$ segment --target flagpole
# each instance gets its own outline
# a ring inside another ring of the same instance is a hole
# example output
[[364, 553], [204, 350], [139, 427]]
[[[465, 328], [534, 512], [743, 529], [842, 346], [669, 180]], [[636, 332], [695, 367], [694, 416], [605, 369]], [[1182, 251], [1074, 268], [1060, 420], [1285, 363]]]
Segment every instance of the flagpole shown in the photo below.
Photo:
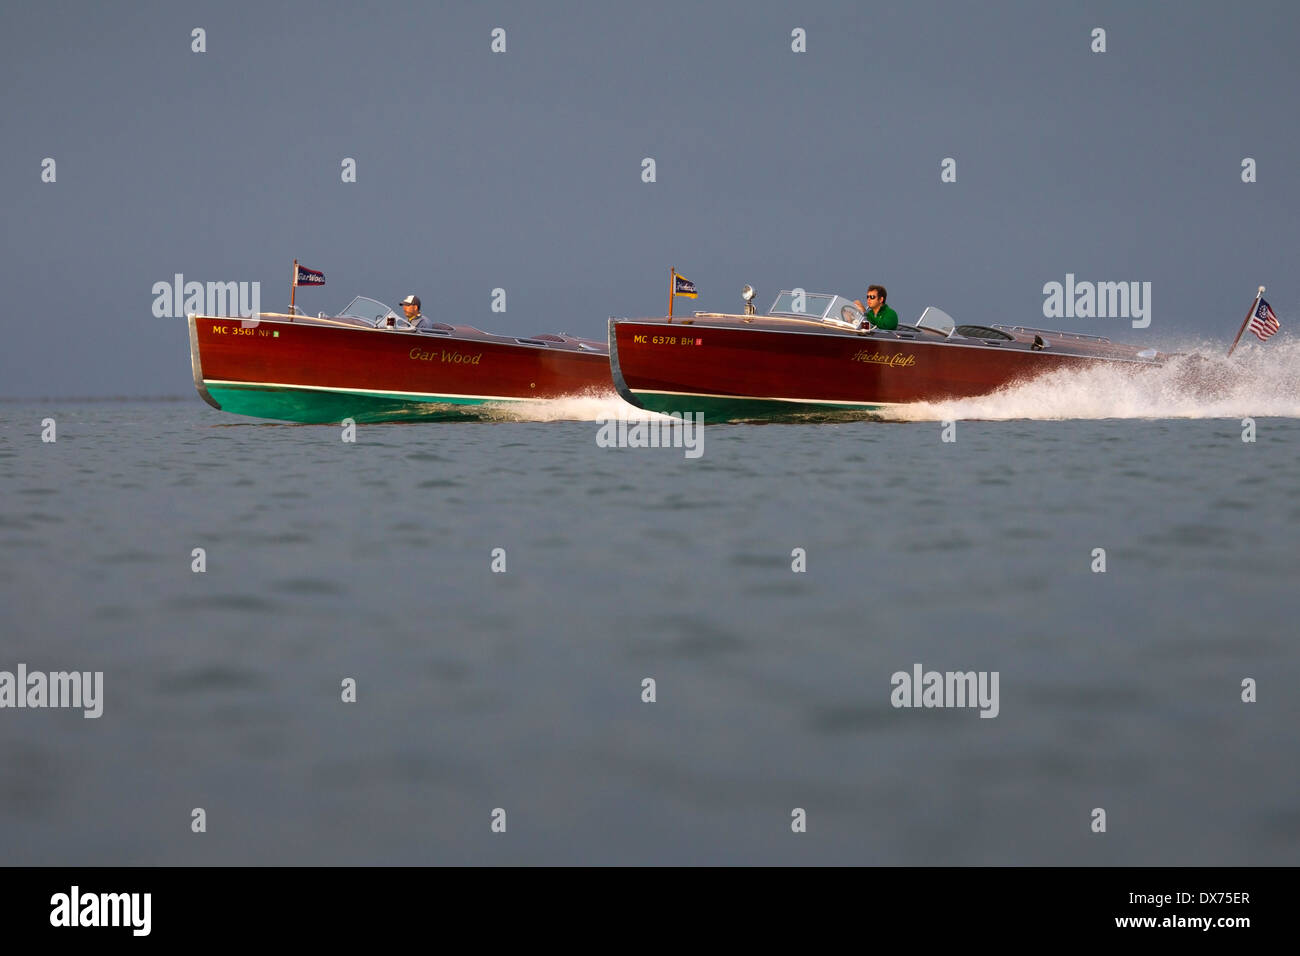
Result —
[[1265, 286], [1260, 286], [1256, 296], [1227, 354], [1228, 358], [1232, 355], [1246, 327], [1254, 313], [1265, 290]]
[[673, 316], [673, 309], [675, 286], [675, 268], [670, 267], [670, 291], [668, 317], [670, 321]]
[[296, 298], [296, 292], [298, 272], [298, 260], [295, 258], [293, 262], [293, 275], [291, 287], [291, 306], [289, 312], [291, 320], [294, 313]]

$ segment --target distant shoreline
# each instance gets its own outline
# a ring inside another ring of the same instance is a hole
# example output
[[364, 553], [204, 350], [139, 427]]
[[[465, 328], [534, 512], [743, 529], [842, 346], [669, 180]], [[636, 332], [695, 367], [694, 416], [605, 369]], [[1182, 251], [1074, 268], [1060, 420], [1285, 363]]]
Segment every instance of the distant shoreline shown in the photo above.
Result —
[[0, 396], [0, 404], [18, 404], [64, 402], [95, 403], [114, 402], [171, 402], [188, 401], [195, 396], [180, 394], [174, 395], [148, 396], [130, 396], [124, 395], [102, 396], [47, 396], [25, 397], [8, 397]]

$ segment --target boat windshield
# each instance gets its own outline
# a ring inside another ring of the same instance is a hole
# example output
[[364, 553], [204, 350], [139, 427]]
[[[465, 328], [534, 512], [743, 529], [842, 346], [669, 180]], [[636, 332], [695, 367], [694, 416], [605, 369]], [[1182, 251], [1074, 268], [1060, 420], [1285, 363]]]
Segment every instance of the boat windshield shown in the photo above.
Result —
[[376, 324], [390, 314], [405, 321], [403, 316], [398, 316], [393, 310], [381, 302], [367, 297], [357, 296], [337, 315], [362, 319], [372, 324]]
[[836, 326], [856, 328], [862, 326], [863, 314], [858, 311], [853, 302], [839, 295], [820, 293], [808, 293], [797, 290], [781, 291], [768, 314], [775, 315], [786, 315], [819, 320]]
[[927, 307], [917, 321], [915, 326], [946, 336], [950, 335], [955, 329], [955, 322], [947, 313], [934, 307]]
[[827, 315], [836, 296], [828, 294], [808, 293], [798, 289], [791, 291], [781, 291], [769, 312], [772, 315], [788, 315], [809, 318], [821, 318]]

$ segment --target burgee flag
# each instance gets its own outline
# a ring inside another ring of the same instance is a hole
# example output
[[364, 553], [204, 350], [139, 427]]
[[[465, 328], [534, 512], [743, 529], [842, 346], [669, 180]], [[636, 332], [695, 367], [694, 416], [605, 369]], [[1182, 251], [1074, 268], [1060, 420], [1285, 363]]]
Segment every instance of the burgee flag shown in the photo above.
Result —
[[299, 285], [306, 286], [310, 285], [317, 286], [325, 284], [325, 277], [323, 272], [312, 270], [298, 264], [294, 285]]

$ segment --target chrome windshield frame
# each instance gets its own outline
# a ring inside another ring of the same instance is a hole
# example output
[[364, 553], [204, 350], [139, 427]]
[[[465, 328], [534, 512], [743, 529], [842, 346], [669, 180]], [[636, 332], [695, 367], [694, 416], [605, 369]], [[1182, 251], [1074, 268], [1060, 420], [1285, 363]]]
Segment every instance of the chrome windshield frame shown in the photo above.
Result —
[[[398, 314], [383, 302], [364, 296], [356, 296], [336, 315], [340, 317], [347, 317], [361, 319], [376, 324], [390, 314], [408, 324], [404, 316]], [[380, 312], [370, 307], [364, 312], [353, 310], [358, 303], [369, 303], [379, 308]]]
[[787, 310], [778, 311], [777, 307], [785, 296], [793, 296], [793, 290], [781, 290], [767, 314], [776, 317], [791, 317], [819, 321], [837, 328], [858, 329], [863, 323], [857, 324], [846, 322], [841, 318], [843, 307], [848, 306], [858, 311], [854, 302], [836, 293], [803, 292], [807, 300], [827, 301], [825, 307], [819, 312], [808, 311], [798, 312]]
[[794, 295], [794, 290], [781, 290], [778, 294], [767, 314], [774, 316], [784, 316], [816, 320], [824, 319], [832, 307], [837, 296], [832, 293], [809, 292], [803, 289], [803, 294], [808, 301], [819, 300], [825, 300], [825, 307], [819, 311], [806, 310], [802, 312], [790, 310], [778, 310], [777, 306], [781, 303], [782, 297]]

